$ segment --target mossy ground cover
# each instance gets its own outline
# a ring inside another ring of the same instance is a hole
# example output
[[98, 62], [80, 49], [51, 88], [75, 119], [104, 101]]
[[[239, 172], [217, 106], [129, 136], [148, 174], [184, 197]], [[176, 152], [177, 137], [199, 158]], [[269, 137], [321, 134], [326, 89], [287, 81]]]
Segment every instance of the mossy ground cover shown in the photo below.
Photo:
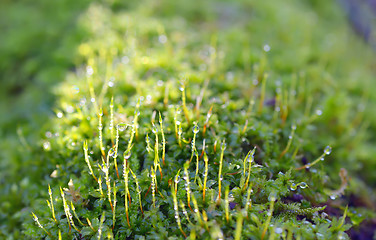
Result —
[[[70, 57], [64, 63], [51, 63], [53, 50], [40, 53], [42, 60], [35, 73], [60, 68], [65, 78], [57, 84], [52, 76], [34, 78], [46, 83], [56, 99], [49, 118], [32, 118], [38, 129], [25, 122], [19, 129], [18, 139], [4, 133], [12, 141], [4, 143], [2, 177], [4, 183], [0, 235], [10, 238], [56, 239], [144, 238], [179, 239], [187, 237], [199, 239], [348, 239], [374, 219], [374, 150], [375, 113], [372, 109], [376, 102], [372, 92], [375, 64], [372, 52], [349, 29], [338, 5], [324, 1], [290, 1], [283, 3], [276, 1], [205, 1], [194, 4], [187, 1], [145, 1], [129, 4], [115, 1], [88, 4], [79, 17], [72, 13], [72, 28], [84, 37], [73, 41], [61, 41]], [[15, 125], [8, 122], [3, 128], [16, 130]], [[21, 71], [20, 75], [27, 80], [29, 72]]]

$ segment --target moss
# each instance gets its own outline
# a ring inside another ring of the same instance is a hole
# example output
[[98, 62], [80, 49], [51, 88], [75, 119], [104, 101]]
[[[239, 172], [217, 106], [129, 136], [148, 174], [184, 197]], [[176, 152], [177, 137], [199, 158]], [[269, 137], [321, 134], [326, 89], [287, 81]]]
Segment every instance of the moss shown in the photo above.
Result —
[[[360, 107], [369, 102], [374, 105], [373, 95], [355, 85], [352, 79], [361, 78], [363, 86], [372, 86], [372, 53], [350, 34], [336, 5], [329, 3], [335, 14], [329, 17], [319, 5], [311, 6], [309, 1], [291, 1], [285, 4], [277, 2], [207, 2], [195, 5], [187, 2], [152, 1], [124, 6], [118, 1], [91, 4], [76, 24], [87, 33], [87, 41], [78, 44], [75, 69], [66, 75], [66, 79], [52, 88], [57, 100], [53, 107], [55, 115], [44, 124], [35, 143], [27, 139], [19, 147], [28, 151], [20, 156], [21, 161], [37, 158], [32, 170], [35, 179], [45, 179], [42, 183], [22, 182], [20, 188], [28, 190], [25, 210], [18, 212], [17, 221], [22, 222], [22, 235], [29, 238], [95, 239], [102, 238], [183, 238], [187, 237], [203, 239], [219, 238], [252, 239], [294, 238], [311, 239], [348, 239], [346, 232], [352, 225], [359, 225], [364, 218], [373, 218], [373, 194], [366, 195], [373, 178], [372, 169], [369, 130], [374, 130], [372, 113]], [[362, 168], [361, 163], [370, 166], [363, 178], [355, 176]], [[353, 195], [367, 203], [355, 204], [349, 197]], [[355, 49], [346, 49], [350, 42]]]

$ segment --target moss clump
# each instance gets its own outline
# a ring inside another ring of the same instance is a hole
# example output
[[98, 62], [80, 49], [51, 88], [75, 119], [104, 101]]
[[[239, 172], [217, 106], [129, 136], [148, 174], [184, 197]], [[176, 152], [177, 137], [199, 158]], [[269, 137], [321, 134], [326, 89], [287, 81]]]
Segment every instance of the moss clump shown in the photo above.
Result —
[[[150, 8], [146, 9], [141, 3], [124, 6], [118, 1], [112, 3], [92, 4], [78, 24], [86, 31], [88, 40], [78, 46], [78, 65], [54, 91], [57, 100], [54, 110], [56, 116], [46, 123], [41, 132], [44, 136], [27, 156], [37, 156], [43, 160], [35, 170], [46, 178], [44, 183], [29, 192], [28, 210], [19, 212], [25, 237], [53, 239], [147, 238], [250, 239], [348, 239], [347, 230], [353, 225], [358, 225], [366, 217], [373, 218], [372, 203], [351, 206], [350, 194], [364, 201], [368, 189], [359, 178], [349, 178], [361, 169], [359, 162], [367, 162], [372, 153], [364, 119], [374, 119], [371, 113], [359, 110], [358, 105], [366, 103], [367, 93], [358, 88], [347, 75], [362, 76], [366, 86], [373, 73], [365, 66], [354, 65], [354, 60], [370, 61], [368, 55], [359, 57], [355, 52], [343, 53], [346, 43], [320, 40], [331, 30], [335, 40], [346, 34], [346, 28], [316, 27], [317, 23], [327, 23], [328, 19], [319, 20], [312, 9], [321, 9], [319, 4], [312, 6], [307, 2], [290, 1], [283, 9], [280, 3], [209, 1], [195, 5], [187, 2], [162, 1], [158, 6], [152, 1], [145, 1]], [[365, 49], [356, 40], [351, 39], [355, 49]], [[370, 174], [365, 174], [366, 182], [374, 177]], [[338, 13], [333, 19], [342, 19]], [[25, 189], [32, 184], [23, 184]], [[270, 33], [264, 31], [270, 26]], [[291, 31], [283, 31], [287, 26]]]

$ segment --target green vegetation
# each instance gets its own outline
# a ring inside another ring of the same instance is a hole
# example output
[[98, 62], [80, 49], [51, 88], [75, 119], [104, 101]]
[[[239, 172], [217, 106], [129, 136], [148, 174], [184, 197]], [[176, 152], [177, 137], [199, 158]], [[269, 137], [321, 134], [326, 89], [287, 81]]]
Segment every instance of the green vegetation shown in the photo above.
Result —
[[[373, 161], [376, 125], [376, 96], [372, 95], [375, 62], [373, 53], [347, 26], [339, 5], [325, 1], [201, 1], [194, 4], [189, 1], [142, 1], [124, 5], [121, 1], [87, 2], [79, 6], [66, 0], [61, 2], [61, 19], [48, 11], [57, 7], [50, 2], [38, 1], [46, 10], [45, 19], [54, 19], [50, 26], [57, 32], [39, 32], [44, 18], [36, 17], [31, 29], [2, 36], [6, 55], [0, 57], [1, 78], [13, 77], [3, 88], [1, 109], [10, 113], [1, 119], [3, 141], [0, 182], [6, 186], [0, 190], [0, 237], [11, 239], [29, 238], [34, 239], [168, 239], [347, 239], [375, 216], [375, 165]], [[6, 2], [5, 20], [21, 15], [26, 5]], [[16, 47], [41, 38], [60, 39], [18, 48]], [[20, 94], [22, 101], [9, 105], [15, 94]], [[26, 122], [15, 124], [23, 115], [28, 110]], [[38, 86], [42, 86], [52, 94], [40, 94]], [[48, 106], [38, 110], [33, 105], [40, 102]], [[18, 85], [22, 85], [23, 93], [14, 93]], [[34, 87], [27, 82], [31, 79], [38, 84]], [[27, 56], [33, 46], [37, 48]]]

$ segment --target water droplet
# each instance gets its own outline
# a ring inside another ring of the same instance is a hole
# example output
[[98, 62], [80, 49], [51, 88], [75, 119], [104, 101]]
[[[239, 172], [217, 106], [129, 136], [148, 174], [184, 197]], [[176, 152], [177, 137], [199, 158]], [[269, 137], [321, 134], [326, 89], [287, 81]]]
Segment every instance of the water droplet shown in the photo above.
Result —
[[132, 153], [130, 152], [132, 151], [128, 151], [124, 152], [124, 159], [126, 160], [130, 158]]
[[324, 152], [327, 156], [328, 155], [331, 153], [332, 149], [330, 146], [326, 146], [324, 150]]
[[338, 234], [338, 240], [342, 240], [346, 239], [345, 233], [341, 232]]
[[74, 107], [72, 106], [67, 106], [66, 108], [66, 112], [71, 113], [75, 112], [74, 111]]
[[175, 177], [175, 183], [179, 183], [180, 181], [180, 176], [179, 175]]
[[292, 130], [296, 130], [297, 127], [294, 123], [291, 127]]
[[290, 136], [287, 138], [292, 139], [293, 138], [292, 135], [288, 135]]
[[161, 35], [158, 37], [158, 41], [163, 44], [165, 44], [167, 41], [167, 37], [165, 35]]
[[283, 231], [283, 229], [281, 228], [276, 228], [275, 231], [276, 234], [281, 234]]
[[58, 118], [62, 118], [63, 117], [63, 113], [62, 112], [58, 112], [57, 115]]
[[269, 52], [271, 49], [271, 47], [267, 44], [266, 43], [263, 47], [263, 49], [265, 52]]
[[162, 80], [158, 80], [157, 82], [157, 86], [160, 86], [158, 87], [163, 86], [163, 82], [164, 83]]
[[78, 92], [79, 94], [79, 87], [78, 87], [74, 85], [72, 88], [73, 93], [77, 94]]
[[176, 121], [176, 125], [180, 126], [179, 125], [182, 123], [180, 121]]
[[321, 114], [322, 116], [322, 110], [318, 109], [316, 111], [316, 115], [320, 116]]
[[297, 189], [297, 185], [295, 183], [291, 183], [290, 186], [290, 190], [295, 191]]
[[95, 98], [91, 98], [90, 100], [93, 104], [95, 102]]
[[317, 237], [322, 238], [324, 237], [324, 235], [320, 233], [316, 233]]
[[108, 85], [110, 88], [114, 86], [114, 82], [113, 81], [109, 81], [108, 84]]
[[43, 146], [44, 150], [49, 151], [51, 150], [51, 146], [50, 142], [47, 141], [43, 143]]
[[197, 134], [199, 132], [199, 128], [198, 125], [196, 125], [192, 128], [194, 129], [192, 130], [194, 134]]
[[272, 194], [271, 192], [268, 198], [268, 200], [273, 202], [276, 201], [276, 195], [273, 191]]
[[304, 189], [308, 187], [308, 184], [304, 182], [301, 182], [299, 185], [300, 188]]
[[122, 123], [121, 123], [117, 125], [118, 130], [122, 132], [126, 129], [126, 124]]
[[93, 73], [94, 72], [92, 67], [91, 66], [87, 66], [86, 71], [87, 76], [91, 76]]
[[336, 196], [335, 195], [331, 195], [330, 198], [330, 199], [335, 200], [336, 198]]
[[121, 60], [122, 63], [124, 64], [128, 64], [129, 62], [129, 58], [127, 56], [123, 56]]
[[158, 131], [157, 127], [153, 124], [152, 128], [152, 132], [155, 134], [159, 133], [158, 132]]
[[110, 157], [114, 157], [115, 155], [115, 150], [112, 148], [110, 148], [108, 152], [108, 154]]
[[227, 146], [226, 142], [223, 141], [221, 144], [221, 150], [224, 151], [225, 150]]
[[51, 132], [49, 131], [48, 130], [45, 134], [45, 135], [47, 138], [51, 138], [53, 136]]
[[319, 160], [324, 161], [326, 159], [323, 157]]
[[80, 106], [84, 106], [86, 103], [86, 98], [81, 98], [79, 104]]
[[179, 89], [182, 93], [185, 89], [183, 85], [179, 87]]

